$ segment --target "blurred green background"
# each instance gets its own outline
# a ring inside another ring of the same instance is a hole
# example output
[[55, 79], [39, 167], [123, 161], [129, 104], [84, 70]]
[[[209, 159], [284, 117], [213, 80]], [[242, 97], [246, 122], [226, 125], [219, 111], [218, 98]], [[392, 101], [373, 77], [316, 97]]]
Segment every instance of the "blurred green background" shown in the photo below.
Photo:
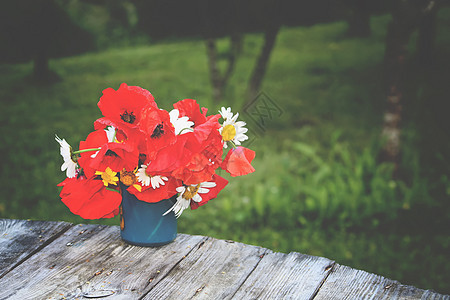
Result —
[[[449, 114], [450, 46], [450, 7], [441, 7], [436, 16], [437, 31], [432, 66], [425, 67], [418, 62], [417, 31], [412, 34], [405, 59], [407, 69], [401, 131], [401, 160], [398, 174], [393, 176], [394, 165], [379, 159], [386, 96], [383, 87], [383, 60], [387, 31], [393, 16], [386, 10], [370, 16], [370, 34], [365, 37], [349, 36], [349, 21], [339, 17], [310, 22], [309, 26], [285, 23], [278, 33], [261, 88], [270, 104], [279, 110], [265, 119], [262, 128], [252, 121], [251, 111], [245, 109], [247, 84], [264, 41], [264, 35], [260, 28], [254, 28], [245, 33], [235, 67], [219, 103], [213, 100], [205, 38], [200, 34], [148, 34], [140, 24], [139, 3], [124, 1], [118, 8], [101, 1], [51, 1], [57, 16], [64, 16], [60, 30], [43, 36], [19, 34], [20, 27], [2, 28], [2, 61], [0, 65], [1, 177], [0, 217], [118, 225], [118, 219], [88, 221], [73, 215], [60, 200], [58, 184], [66, 175], [59, 170], [62, 162], [54, 135], [64, 138], [75, 148], [93, 129], [93, 121], [102, 115], [96, 105], [103, 89], [110, 87], [117, 89], [122, 82], [146, 88], [154, 95], [159, 106], [168, 110], [178, 100], [191, 97], [214, 113], [222, 106], [231, 106], [248, 123], [250, 140], [243, 145], [256, 151], [255, 173], [239, 178], [228, 178], [230, 183], [215, 200], [195, 211], [185, 211], [179, 220], [179, 232], [239, 241], [285, 252], [293, 251], [330, 258], [342, 264], [372, 272], [422, 288], [450, 294], [450, 207]], [[33, 51], [43, 48], [50, 58], [48, 78], [39, 81], [33, 76], [37, 54]], [[226, 34], [215, 36], [220, 70], [224, 70], [231, 50]], [[125, 10], [125, 22], [118, 22]], [[10, 25], [22, 21], [15, 19]]]

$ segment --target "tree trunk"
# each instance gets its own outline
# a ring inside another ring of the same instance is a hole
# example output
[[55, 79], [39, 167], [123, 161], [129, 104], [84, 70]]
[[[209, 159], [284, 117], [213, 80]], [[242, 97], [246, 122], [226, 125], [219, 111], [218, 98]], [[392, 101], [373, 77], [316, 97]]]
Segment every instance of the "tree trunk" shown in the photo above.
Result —
[[406, 101], [404, 98], [405, 93], [404, 89], [405, 65], [406, 58], [408, 51], [408, 45], [411, 35], [426, 12], [426, 8], [436, 1], [430, 0], [424, 2], [418, 3], [411, 0], [396, 0], [394, 3], [394, 8], [392, 12], [392, 20], [389, 26], [386, 40], [385, 59], [385, 83], [387, 94], [386, 108], [384, 115], [382, 134], [382, 138], [385, 143], [381, 153], [383, 161], [391, 162], [395, 165], [394, 176], [398, 176], [400, 162], [402, 107]]
[[222, 76], [218, 66], [218, 57], [215, 39], [211, 38], [207, 39], [206, 44], [209, 67], [210, 78], [213, 90], [213, 98], [215, 103], [219, 103], [223, 98], [224, 92], [229, 79], [233, 73], [237, 57], [241, 51], [242, 47], [242, 34], [232, 34], [230, 37], [230, 48], [229, 52], [227, 56], [227, 66], [225, 71]]
[[247, 93], [247, 103], [251, 101], [256, 97], [258, 93], [265, 74], [270, 55], [275, 44], [277, 35], [279, 30], [279, 25], [274, 25], [268, 29], [265, 33], [265, 38], [260, 55], [256, 63], [251, 76], [249, 82]]
[[212, 86], [213, 92], [213, 98], [216, 104], [221, 100], [223, 87], [221, 78], [217, 63], [217, 51], [215, 41], [216, 40], [212, 38], [208, 38], [206, 42], [207, 53], [208, 57], [209, 68], [210, 78]]
[[408, 25], [407, 19], [404, 15], [405, 8], [400, 4], [397, 9], [392, 15], [393, 18], [388, 28], [386, 40], [385, 59], [385, 74], [387, 97], [386, 108], [384, 114], [382, 137], [385, 143], [382, 152], [382, 160], [393, 163], [395, 168], [394, 173], [397, 174], [400, 162], [400, 144], [401, 128], [403, 97], [403, 88], [401, 79], [403, 78], [405, 66], [405, 61], [407, 53], [407, 48], [411, 32]]

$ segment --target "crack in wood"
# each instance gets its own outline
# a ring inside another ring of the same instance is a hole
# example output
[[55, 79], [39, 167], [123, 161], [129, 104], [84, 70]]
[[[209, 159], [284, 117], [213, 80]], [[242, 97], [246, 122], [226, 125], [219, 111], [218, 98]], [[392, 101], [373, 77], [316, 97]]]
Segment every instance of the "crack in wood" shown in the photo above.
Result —
[[[196, 245], [192, 247], [188, 253], [187, 253], [174, 264], [166, 274], [162, 277], [160, 279], [157, 283], [146, 292], [141, 295], [142, 296], [138, 298], [138, 300], [142, 300], [165, 278], [175, 269], [176, 269], [179, 264], [196, 249], [198, 250], [204, 243], [210, 239], [209, 237], [205, 237], [203, 240], [199, 241]], [[146, 285], [143, 290], [147, 289], [147, 288], [157, 276], [153, 276], [155, 277], [152, 277], [148, 280]]]
[[197, 247], [197, 249], [200, 249], [205, 243], [205, 241], [203, 241], [200, 243], [199, 244]]
[[197, 296], [197, 294], [199, 294], [206, 286], [207, 285], [203, 285], [203, 286], [197, 289], [194, 294], [193, 297]]
[[258, 266], [264, 257], [267, 253], [271, 252], [271, 250], [267, 249], [262, 249], [265, 251], [258, 257], [260, 258], [257, 263], [256, 263], [252, 269], [247, 275], [241, 283], [240, 285], [231, 296], [230, 299], [233, 299], [236, 294], [237, 294], [239, 290], [245, 283]]
[[334, 271], [336, 264], [336, 262], [334, 261], [324, 268], [324, 272], [327, 272], [326, 276], [325, 276], [316, 289], [310, 299], [311, 300], [315, 298], [326, 281], [331, 273]]

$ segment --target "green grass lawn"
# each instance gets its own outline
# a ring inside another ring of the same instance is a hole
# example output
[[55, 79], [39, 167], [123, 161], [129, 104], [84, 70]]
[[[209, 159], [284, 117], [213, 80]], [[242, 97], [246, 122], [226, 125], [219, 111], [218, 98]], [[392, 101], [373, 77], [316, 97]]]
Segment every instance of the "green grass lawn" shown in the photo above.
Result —
[[[346, 24], [342, 22], [305, 28], [283, 28], [278, 37], [262, 89], [282, 110], [281, 115], [272, 117], [265, 125], [265, 132], [258, 131], [243, 110], [246, 85], [263, 38], [261, 34], [246, 35], [243, 51], [226, 92], [226, 100], [218, 104], [212, 101], [204, 43], [198, 40], [159, 43], [154, 45], [107, 50], [78, 56], [52, 60], [51, 67], [64, 80], [49, 86], [34, 85], [27, 77], [32, 71], [32, 64], [0, 65], [1, 130], [3, 139], [0, 146], [2, 160], [1, 177], [0, 217], [88, 222], [119, 225], [117, 219], [88, 221], [72, 215], [60, 200], [56, 184], [64, 179], [58, 145], [54, 140], [55, 133], [75, 147], [93, 128], [93, 121], [101, 115], [97, 103], [103, 89], [110, 87], [117, 89], [122, 82], [143, 87], [151, 91], [160, 107], [170, 109], [172, 103], [184, 98], [193, 98], [214, 113], [222, 106], [232, 106], [249, 124], [250, 147], [257, 153], [254, 163], [257, 172], [240, 178], [230, 178], [230, 183], [215, 200], [195, 211], [186, 211], [179, 220], [179, 232], [205, 235], [259, 245], [283, 252], [294, 251], [331, 258], [342, 264], [372, 272], [423, 288], [450, 293], [449, 235], [448, 231], [450, 184], [448, 158], [449, 142], [448, 135], [427, 108], [431, 100], [447, 95], [448, 87], [436, 88], [450, 68], [445, 59], [450, 48], [449, 36], [439, 33], [439, 51], [436, 57], [441, 80], [419, 81], [424, 73], [410, 72], [411, 97], [405, 108], [402, 178], [396, 181], [391, 178], [392, 165], [377, 163], [384, 98], [381, 86], [384, 39], [389, 16], [372, 18], [373, 36], [365, 39], [349, 39], [345, 37]], [[448, 10], [441, 14], [440, 24], [446, 31], [450, 28]], [[219, 51], [227, 51], [226, 39], [219, 42]], [[411, 55], [411, 70], [417, 70]]]

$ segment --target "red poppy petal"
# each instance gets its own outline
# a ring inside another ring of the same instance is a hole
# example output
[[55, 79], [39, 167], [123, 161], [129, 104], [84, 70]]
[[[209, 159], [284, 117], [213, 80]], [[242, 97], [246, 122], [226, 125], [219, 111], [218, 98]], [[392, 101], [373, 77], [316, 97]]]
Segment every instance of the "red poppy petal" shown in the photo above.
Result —
[[235, 149], [231, 149], [228, 153], [225, 159], [222, 164], [222, 168], [229, 173], [233, 177], [245, 175], [254, 172], [255, 170], [251, 164], [251, 163], [255, 156], [255, 152], [247, 148], [239, 146]]
[[94, 219], [114, 217], [118, 212], [118, 208], [121, 202], [121, 196], [118, 192], [107, 190], [104, 186], [101, 180], [69, 178], [59, 184], [64, 187], [63, 188], [60, 194], [62, 202], [65, 203], [72, 213], [80, 216], [85, 219]]
[[179, 111], [180, 115], [180, 117], [184, 116], [188, 116], [190, 120], [194, 122], [194, 126], [198, 126], [206, 121], [206, 112], [202, 111], [200, 111], [200, 107], [196, 100], [192, 99], [186, 99], [176, 102], [178, 103], [173, 104], [173, 107]]
[[201, 206], [205, 204], [210, 200], [216, 198], [219, 192], [228, 184], [228, 180], [218, 175], [214, 175], [212, 180], [210, 181], [216, 183], [216, 186], [210, 189], [209, 188], [209, 192], [205, 194], [201, 194], [202, 200], [203, 201], [199, 202], [191, 201], [191, 209], [196, 209]]

